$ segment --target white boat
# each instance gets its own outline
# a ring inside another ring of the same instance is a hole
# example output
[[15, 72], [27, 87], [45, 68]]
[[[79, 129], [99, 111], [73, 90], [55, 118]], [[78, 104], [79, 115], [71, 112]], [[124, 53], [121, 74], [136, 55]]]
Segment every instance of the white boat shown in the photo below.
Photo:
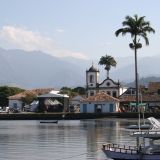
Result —
[[[140, 127], [140, 129], [150, 129], [151, 127], [151, 125], [149, 124], [141, 124]], [[125, 128], [127, 129], [139, 129], [139, 125], [130, 125]]]
[[[160, 122], [154, 118], [153, 117], [149, 117], [151, 118], [148, 118], [152, 125], [152, 128], [149, 130], [143, 130], [133, 131], [131, 135], [132, 136], [136, 138], [136, 145], [134, 146], [129, 146], [113, 144], [112, 143], [108, 144], [103, 144], [103, 148], [102, 148], [107, 157], [111, 158], [115, 160], [160, 160], [160, 144], [156, 143], [158, 139], [159, 141], [160, 139]], [[148, 144], [146, 143], [148, 138], [149, 141]]]

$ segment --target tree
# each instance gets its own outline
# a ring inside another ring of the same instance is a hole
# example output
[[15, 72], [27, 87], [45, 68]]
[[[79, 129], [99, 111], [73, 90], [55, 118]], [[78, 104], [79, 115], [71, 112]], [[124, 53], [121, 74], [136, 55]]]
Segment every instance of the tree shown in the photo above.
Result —
[[4, 107], [2, 106], [8, 106], [8, 97], [19, 93], [24, 91], [25, 90], [17, 87], [0, 86], [0, 106]]
[[87, 90], [83, 87], [77, 87], [71, 90], [73, 91], [71, 92], [75, 92], [79, 94], [80, 95], [85, 95], [86, 91]]
[[119, 36], [120, 32], [124, 37], [126, 34], [130, 34], [132, 39], [132, 43], [129, 44], [129, 47], [134, 50], [135, 58], [135, 77], [136, 95], [136, 106], [138, 106], [138, 80], [137, 63], [137, 50], [141, 48], [142, 46], [142, 44], [138, 42], [140, 42], [140, 38], [143, 38], [145, 42], [146, 45], [149, 45], [149, 41], [147, 35], [147, 33], [151, 33], [149, 32], [155, 33], [155, 30], [150, 26], [150, 22], [149, 21], [145, 21], [145, 16], [139, 17], [137, 16], [139, 15], [134, 15], [133, 17], [129, 16], [126, 16], [124, 22], [123, 20], [122, 24], [124, 27], [117, 30], [115, 33], [116, 36]]
[[115, 60], [112, 56], [106, 55], [107, 56], [102, 56], [100, 59], [99, 64], [101, 65], [105, 65], [105, 70], [107, 70], [107, 78], [109, 78], [109, 72], [111, 68], [111, 66], [116, 67], [117, 62]]
[[26, 93], [25, 97], [23, 97], [21, 98], [22, 102], [26, 103], [24, 104], [29, 104], [35, 100], [37, 100], [37, 95], [36, 95], [33, 93]]

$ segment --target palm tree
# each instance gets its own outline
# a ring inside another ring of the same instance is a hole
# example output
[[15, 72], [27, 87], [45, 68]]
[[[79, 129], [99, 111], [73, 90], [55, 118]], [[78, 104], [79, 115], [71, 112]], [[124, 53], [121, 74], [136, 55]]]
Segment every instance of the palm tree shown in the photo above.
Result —
[[107, 70], [107, 78], [109, 78], [109, 72], [111, 68], [111, 66], [116, 67], [117, 62], [115, 60], [112, 56], [106, 55], [104, 57], [103, 55], [100, 59], [99, 64], [101, 65], [105, 65], [105, 70]]
[[132, 16], [134, 17], [128, 16], [125, 17], [125, 21], [122, 22], [122, 24], [124, 27], [117, 30], [115, 33], [116, 37], [117, 35], [118, 37], [121, 32], [122, 36], [124, 36], [129, 33], [131, 36], [133, 42], [129, 44], [129, 47], [134, 50], [135, 56], [135, 77], [136, 95], [136, 106], [138, 106], [138, 80], [137, 63], [137, 50], [141, 48], [142, 46], [142, 44], [138, 42], [140, 42], [140, 38], [143, 38], [145, 42], [146, 45], [149, 45], [149, 41], [147, 35], [147, 33], [151, 33], [149, 32], [155, 33], [155, 30], [150, 26], [150, 22], [149, 21], [145, 21], [145, 16], [139, 17], [136, 15]]

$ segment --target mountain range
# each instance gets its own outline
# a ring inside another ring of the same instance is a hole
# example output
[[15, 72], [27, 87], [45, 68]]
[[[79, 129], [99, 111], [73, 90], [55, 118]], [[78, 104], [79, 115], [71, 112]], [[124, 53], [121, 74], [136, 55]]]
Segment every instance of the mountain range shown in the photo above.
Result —
[[[59, 88], [64, 86], [73, 87], [81, 86], [85, 86], [85, 82], [86, 70], [90, 68], [92, 64], [92, 60], [85, 60], [68, 57], [66, 58], [58, 58], [42, 52], [40, 51], [32, 51], [30, 52], [22, 50], [14, 49], [16, 50], [7, 50], [0, 48], [0, 85], [12, 85], [27, 89], [34, 88], [43, 88], [52, 87]], [[117, 68], [111, 68], [110, 76], [113, 80], [127, 83], [128, 82], [134, 81], [134, 57], [120, 57], [116, 58], [117, 63]], [[159, 65], [160, 59], [160, 54], [152, 57], [142, 57], [138, 59], [138, 68], [139, 78], [145, 78], [143, 77], [153, 76], [160, 77]], [[95, 67], [99, 68], [100, 72], [100, 81], [104, 80], [106, 75], [106, 71], [104, 70], [104, 66], [99, 66], [98, 63], [99, 60], [93, 60]]]

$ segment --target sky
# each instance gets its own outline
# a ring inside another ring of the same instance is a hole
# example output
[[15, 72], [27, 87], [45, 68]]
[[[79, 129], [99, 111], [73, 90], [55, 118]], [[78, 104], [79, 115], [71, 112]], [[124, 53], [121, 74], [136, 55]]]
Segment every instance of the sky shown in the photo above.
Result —
[[159, 14], [160, 0], [0, 0], [0, 47], [6, 49], [21, 49], [29, 51], [35, 50], [39, 50], [56, 57], [72, 57], [91, 60], [98, 59], [106, 54], [115, 57], [120, 57], [135, 56], [128, 44], [132, 41], [130, 35], [115, 37], [115, 31], [122, 27], [122, 23], [127, 15], [134, 16], [132, 15], [138, 14], [138, 16], [146, 16], [145, 21], [150, 21], [151, 25], [155, 30], [156, 34], [149, 34], [148, 37], [150, 42], [150, 46], [145, 46], [144, 41], [141, 41], [143, 46], [138, 52], [139, 56], [145, 57], [146, 56], [152, 56], [160, 54], [160, 49], [159, 45], [160, 39], [160, 25]]

